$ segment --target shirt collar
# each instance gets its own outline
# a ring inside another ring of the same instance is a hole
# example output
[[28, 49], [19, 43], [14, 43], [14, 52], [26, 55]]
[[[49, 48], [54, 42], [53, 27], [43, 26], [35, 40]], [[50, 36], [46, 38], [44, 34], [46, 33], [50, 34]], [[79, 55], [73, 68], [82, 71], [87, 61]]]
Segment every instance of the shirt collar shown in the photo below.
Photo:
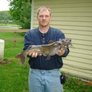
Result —
[[38, 30], [38, 31], [41, 36], [45, 36], [49, 34], [51, 29], [51, 27], [49, 27], [48, 31], [46, 33], [42, 33], [39, 31], [39, 27]]

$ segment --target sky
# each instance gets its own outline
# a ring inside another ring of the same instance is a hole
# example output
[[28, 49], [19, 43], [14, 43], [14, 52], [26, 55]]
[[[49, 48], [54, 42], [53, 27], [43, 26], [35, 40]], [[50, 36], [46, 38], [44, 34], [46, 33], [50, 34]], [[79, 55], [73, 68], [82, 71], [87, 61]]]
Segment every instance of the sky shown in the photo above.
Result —
[[0, 11], [4, 11], [9, 10], [9, 0], [0, 0]]

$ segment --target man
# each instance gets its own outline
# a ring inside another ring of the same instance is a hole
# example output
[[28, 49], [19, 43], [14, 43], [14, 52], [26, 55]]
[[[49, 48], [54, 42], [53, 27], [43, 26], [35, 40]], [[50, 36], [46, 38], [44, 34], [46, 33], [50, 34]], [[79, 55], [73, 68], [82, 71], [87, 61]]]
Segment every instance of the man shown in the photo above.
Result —
[[[47, 59], [47, 57], [42, 55], [39, 55], [35, 50], [34, 52], [30, 51], [29, 52], [28, 54], [29, 58], [30, 71], [29, 72], [29, 92], [63, 92], [63, 90], [62, 86], [60, 82], [60, 74], [59, 70], [62, 66], [62, 57], [66, 57], [68, 55], [69, 51], [68, 47], [67, 49], [64, 50], [64, 49], [59, 50], [57, 54], [53, 56], [50, 57], [50, 59]], [[51, 10], [48, 8], [44, 6], [42, 7], [40, 7], [37, 12], [37, 16], [38, 24], [39, 24], [38, 28], [33, 29], [29, 31], [25, 34], [25, 37], [24, 50], [30, 45], [36, 45], [47, 44], [51, 41], [59, 41], [57, 40], [65, 38], [64, 33], [59, 30], [55, 28], [50, 27], [51, 14]]]

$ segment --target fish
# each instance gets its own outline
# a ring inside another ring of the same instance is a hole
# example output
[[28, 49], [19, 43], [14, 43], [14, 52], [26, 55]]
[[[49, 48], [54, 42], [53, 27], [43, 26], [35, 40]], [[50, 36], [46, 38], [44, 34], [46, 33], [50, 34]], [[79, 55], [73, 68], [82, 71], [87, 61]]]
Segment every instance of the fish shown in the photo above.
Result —
[[26, 58], [29, 52], [29, 50], [33, 52], [36, 51], [40, 57], [40, 55], [41, 55], [49, 57], [54, 55], [58, 53], [58, 50], [62, 49], [61, 48], [65, 49], [69, 48], [69, 47], [71, 44], [71, 39], [69, 38], [63, 38], [65, 39], [60, 39], [57, 41], [55, 41], [51, 43], [39, 45], [29, 45], [29, 47], [25, 50], [24, 50], [20, 53], [16, 55], [16, 58], [19, 58], [22, 64], [24, 64]]

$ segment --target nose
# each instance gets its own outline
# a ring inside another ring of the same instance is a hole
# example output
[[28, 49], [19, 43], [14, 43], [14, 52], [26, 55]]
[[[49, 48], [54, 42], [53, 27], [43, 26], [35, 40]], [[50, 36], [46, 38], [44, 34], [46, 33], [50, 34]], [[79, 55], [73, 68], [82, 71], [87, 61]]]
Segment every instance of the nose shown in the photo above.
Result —
[[41, 17], [44, 19], [46, 19], [46, 16]]

